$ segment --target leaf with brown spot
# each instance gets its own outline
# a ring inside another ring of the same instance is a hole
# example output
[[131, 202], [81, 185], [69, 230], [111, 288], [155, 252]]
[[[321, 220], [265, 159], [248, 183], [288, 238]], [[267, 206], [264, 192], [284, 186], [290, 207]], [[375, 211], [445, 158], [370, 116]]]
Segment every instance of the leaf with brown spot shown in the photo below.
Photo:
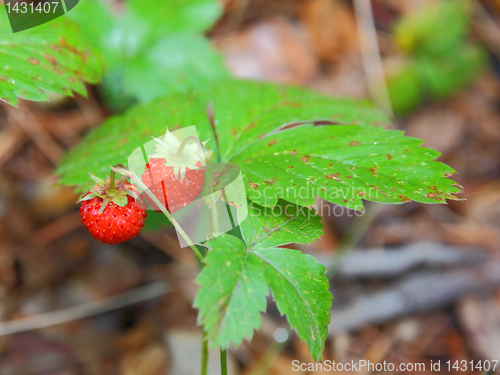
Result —
[[246, 244], [238, 238], [225, 234], [209, 241], [205, 244], [211, 249], [205, 259], [206, 264], [196, 280], [200, 287], [193, 305], [199, 309], [198, 319], [207, 335], [210, 347], [219, 346], [224, 350], [232, 344], [239, 346], [244, 339], [250, 340], [254, 332], [261, 324], [260, 313], [266, 310], [266, 297], [270, 290], [280, 313], [286, 317], [292, 329], [296, 330], [299, 338], [305, 341], [311, 352], [313, 360], [321, 361], [330, 320], [330, 311], [332, 300], [328, 280], [325, 276], [325, 268], [312, 257], [295, 250], [273, 247], [265, 247], [263, 243]]
[[339, 181], [341, 180], [337, 177], [341, 174], [339, 173], [332, 173], [334, 174], [325, 175], [325, 178], [334, 180]]
[[[32, 29], [25, 30], [19, 33], [12, 33], [5, 9], [5, 5], [0, 4], [0, 75], [6, 79], [0, 80], [0, 94], [5, 102], [17, 107], [18, 98], [36, 101], [47, 101], [46, 91], [49, 91], [65, 95], [71, 95], [73, 91], [85, 96], [86, 91], [83, 81], [97, 84], [104, 69], [104, 64], [100, 53], [87, 42], [81, 35], [76, 25], [67, 19], [60, 18]], [[62, 46], [57, 45], [63, 40]]]
[[[108, 164], [125, 163], [127, 154], [150, 139], [141, 135], [145, 129], [150, 129], [150, 135], [162, 135], [166, 124], [196, 125], [200, 139], [210, 139], [208, 145], [217, 155], [221, 162], [239, 165], [245, 182], [247, 195], [250, 200], [263, 206], [272, 207], [281, 199], [307, 207], [314, 204], [316, 197], [353, 209], [362, 210], [363, 200], [400, 204], [410, 200], [425, 203], [445, 203], [447, 199], [455, 199], [461, 188], [444, 175], [454, 173], [454, 169], [434, 160], [441, 154], [421, 146], [422, 140], [405, 136], [401, 130], [388, 130], [380, 126], [386, 119], [385, 115], [357, 101], [335, 99], [300, 88], [233, 80], [220, 82], [205, 93], [174, 95], [151, 104], [137, 107], [122, 115], [109, 118], [103, 126], [89, 132], [84, 141], [67, 156], [58, 169], [65, 183], [86, 185], [88, 165], [96, 166], [95, 174], [105, 174]], [[123, 128], [127, 131], [128, 143], [121, 146], [120, 152], [113, 153], [108, 146], [123, 138]], [[314, 126], [316, 121], [323, 122], [327, 120], [339, 124]], [[282, 105], [288, 101], [303, 103], [300, 107]], [[210, 105], [212, 114], [210, 119], [205, 109]], [[428, 196], [429, 192], [436, 194], [435, 199]], [[264, 181], [275, 181], [272, 185]]]

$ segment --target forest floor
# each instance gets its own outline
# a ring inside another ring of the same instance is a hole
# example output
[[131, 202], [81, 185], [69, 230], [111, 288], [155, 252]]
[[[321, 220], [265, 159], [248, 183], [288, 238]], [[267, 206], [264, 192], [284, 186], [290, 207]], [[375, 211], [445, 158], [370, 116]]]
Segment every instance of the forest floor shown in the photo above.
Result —
[[[19, 109], [0, 105], [0, 317], [0, 374], [90, 375], [122, 375], [198, 374], [201, 330], [196, 326], [196, 311], [191, 307], [195, 292], [196, 263], [192, 255], [177, 245], [173, 231], [148, 232], [122, 245], [110, 247], [95, 241], [81, 224], [74, 189], [55, 185], [54, 167], [64, 152], [78, 143], [82, 136], [111, 114], [96, 87], [89, 87], [89, 100], [77, 96], [46, 104], [22, 102]], [[324, 358], [341, 363], [356, 361], [425, 364], [418, 370], [400, 373], [431, 374], [431, 363], [441, 362], [441, 373], [482, 373], [484, 369], [448, 370], [446, 362], [500, 360], [500, 61], [500, 44], [494, 34], [500, 24], [500, 1], [474, 2], [487, 11], [493, 24], [487, 27], [474, 20], [471, 38], [483, 43], [491, 54], [491, 62], [471, 85], [442, 100], [428, 100], [406, 116], [397, 118], [394, 126], [426, 141], [424, 145], [442, 152], [441, 160], [460, 172], [453, 178], [464, 187], [463, 200], [435, 207], [416, 203], [383, 206], [367, 203], [365, 215], [324, 215], [325, 235], [316, 244], [299, 248], [333, 268], [337, 261], [344, 263], [330, 281], [335, 299]], [[369, 98], [369, 84], [365, 77], [354, 8], [349, 1], [309, 0], [277, 1], [251, 0], [227, 2], [225, 14], [209, 35], [233, 73], [239, 77], [303, 85], [336, 96]], [[271, 301], [261, 329], [251, 342], [229, 351], [231, 374], [293, 375], [292, 361], [313, 362], [306, 346], [292, 332], [283, 344], [276, 340], [280, 328], [289, 329]], [[389, 66], [399, 55], [389, 31], [397, 18], [411, 11], [417, 0], [372, 0], [383, 62]], [[217, 374], [218, 354], [212, 352], [210, 374]], [[330, 372], [318, 370], [303, 373], [325, 374]], [[49, 319], [50, 327], [36, 329]], [[27, 318], [16, 325], [8, 321]], [[355, 247], [347, 256], [344, 251]]]

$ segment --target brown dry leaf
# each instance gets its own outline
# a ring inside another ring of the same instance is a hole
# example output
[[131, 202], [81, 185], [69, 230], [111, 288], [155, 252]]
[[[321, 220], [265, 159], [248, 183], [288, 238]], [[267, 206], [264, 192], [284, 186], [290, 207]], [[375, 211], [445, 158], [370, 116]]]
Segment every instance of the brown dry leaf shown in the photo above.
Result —
[[[500, 0], [487, 0], [483, 2], [485, 3], [493, 8], [496, 12], [500, 14]], [[498, 14], [497, 15], [498, 17]]]
[[463, 216], [477, 224], [486, 224], [500, 227], [500, 180], [496, 180], [475, 191], [473, 195], [468, 195], [468, 203], [464, 208]]
[[15, 335], [8, 339], [6, 348], [0, 364], [0, 374], [28, 374], [43, 373], [49, 375], [77, 375], [83, 372], [81, 361], [72, 350], [70, 346], [62, 341], [34, 332]]
[[131, 352], [138, 351], [149, 343], [157, 340], [160, 335], [162, 329], [158, 325], [155, 319], [146, 315], [148, 313], [144, 311], [141, 321], [134, 325], [133, 328], [127, 330], [121, 334], [113, 338], [113, 345], [125, 352]]
[[168, 355], [166, 349], [163, 344], [158, 342], [150, 344], [144, 348], [138, 351], [128, 353], [123, 359], [121, 365], [121, 375], [164, 375], [166, 372], [168, 361]]
[[495, 297], [483, 298], [476, 296], [472, 296], [461, 299], [457, 307], [458, 315], [464, 329], [468, 338], [470, 348], [476, 355], [485, 360], [495, 359], [500, 351], [500, 297]]
[[460, 146], [466, 126], [465, 119], [459, 115], [454, 111], [447, 110], [438, 106], [433, 106], [418, 112], [408, 120], [406, 127], [407, 135], [426, 140], [424, 146], [434, 149], [444, 154], [446, 154], [456, 147]]
[[300, 19], [305, 26], [311, 37], [314, 48], [319, 58], [323, 62], [328, 63], [335, 62], [345, 54], [359, 49], [359, 44], [355, 18], [352, 12], [343, 1], [319, 0], [309, 0], [304, 2], [300, 14]]
[[[393, 332], [382, 332], [373, 345], [365, 352], [364, 357], [365, 360], [373, 363], [377, 363], [382, 362], [385, 357], [391, 352], [394, 344], [395, 338]], [[369, 373], [368, 369], [364, 369], [362, 372], [361, 370], [359, 374], [366, 375]]]
[[348, 97], [364, 99], [368, 96], [368, 91], [366, 77], [363, 68], [361, 56], [357, 54], [345, 55], [343, 59], [325, 69], [325, 74], [318, 76], [308, 84], [308, 87], [327, 94], [339, 97]]
[[95, 263], [92, 269], [87, 271], [85, 274], [74, 277], [68, 284], [68, 292], [74, 299], [74, 303], [84, 303], [109, 297], [126, 291], [138, 285], [142, 280], [141, 272], [138, 266], [133, 259], [117, 247], [103, 247], [100, 252], [100, 256], [99, 263]]
[[43, 220], [53, 219], [62, 216], [63, 214], [76, 207], [76, 201], [78, 200], [78, 196], [74, 191], [74, 187], [60, 186], [56, 186], [57, 178], [49, 176], [33, 184], [32, 196], [29, 197], [30, 200], [29, 205], [31, 213], [38, 219]]
[[[255, 365], [248, 368], [243, 372], [243, 375], [272, 375], [305, 374], [310, 372], [295, 371], [291, 370], [294, 368], [292, 362], [298, 358], [292, 358], [285, 355], [279, 355], [273, 362], [269, 367], [267, 371], [263, 374]], [[257, 366], [260, 364], [257, 360]]]
[[497, 226], [486, 225], [482, 224], [482, 225], [481, 225], [468, 222], [464, 223], [451, 224], [441, 223], [439, 224], [446, 230], [443, 234], [443, 240], [450, 243], [479, 246], [496, 250], [500, 249], [500, 233]]
[[224, 55], [226, 64], [236, 77], [296, 84], [304, 83], [314, 77], [318, 69], [318, 62], [306, 32], [303, 27], [283, 17], [277, 17], [271, 20], [258, 23], [244, 30], [231, 35], [216, 38], [215, 43]]
[[26, 142], [28, 138], [21, 128], [15, 125], [10, 125], [12, 126], [4, 127], [0, 132], [0, 166], [4, 165], [7, 162], [13, 157]]
[[427, 218], [423, 217], [415, 217], [414, 215], [412, 220], [401, 220], [399, 223], [396, 219], [393, 223], [385, 225], [374, 225], [371, 230], [367, 233], [367, 241], [373, 246], [379, 246], [412, 242], [423, 241], [437, 242], [442, 241], [443, 238], [442, 229]]

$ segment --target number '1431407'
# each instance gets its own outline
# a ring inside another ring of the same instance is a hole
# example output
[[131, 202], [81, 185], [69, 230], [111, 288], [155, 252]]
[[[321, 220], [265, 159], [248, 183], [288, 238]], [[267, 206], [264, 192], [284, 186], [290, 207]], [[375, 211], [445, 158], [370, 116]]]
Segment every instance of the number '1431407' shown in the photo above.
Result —
[[55, 13], [57, 8], [59, 4], [58, 2], [47, 2], [43, 3], [39, 3], [35, 7], [35, 4], [31, 3], [23, 2], [19, 3], [17, 2], [13, 5], [9, 4], [11, 3], [6, 3], [7, 11], [9, 13], [13, 12], [18, 13], [36, 13], [34, 12], [43, 13]]
[[498, 364], [499, 360], [494, 360], [474, 361], [458, 360], [454, 361], [448, 360], [446, 363], [448, 372], [452, 370], [463, 372], [467, 371], [468, 372], [473, 371], [477, 371], [481, 372], [486, 371], [495, 371], [499, 369], [499, 365]]

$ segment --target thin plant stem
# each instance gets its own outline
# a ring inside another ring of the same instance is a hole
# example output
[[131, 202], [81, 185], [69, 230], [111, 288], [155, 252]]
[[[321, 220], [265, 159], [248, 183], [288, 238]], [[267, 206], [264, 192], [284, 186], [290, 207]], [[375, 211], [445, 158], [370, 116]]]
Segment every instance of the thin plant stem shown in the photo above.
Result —
[[354, 5], [359, 33], [361, 48], [361, 52], [364, 68], [371, 97], [377, 106], [382, 109], [388, 114], [394, 118], [394, 115], [385, 77], [385, 73], [379, 47], [376, 29], [374, 21], [373, 12], [370, 0], [354, 0]]
[[213, 236], [215, 236], [219, 233], [218, 220], [218, 214], [213, 188], [213, 177], [210, 166], [210, 163], [207, 163], [206, 167], [207, 169], [208, 180], [209, 186], [211, 192], [210, 197], [210, 206], [212, 217], [212, 232]]
[[207, 375], [208, 367], [208, 342], [205, 331], [202, 331], [202, 354], [201, 371], [201, 375]]
[[221, 348], [220, 353], [221, 371], [221, 375], [227, 375], [227, 350], [222, 350]]
[[110, 177], [109, 191], [109, 195], [115, 195], [116, 190], [115, 189], [115, 171], [111, 170]]

